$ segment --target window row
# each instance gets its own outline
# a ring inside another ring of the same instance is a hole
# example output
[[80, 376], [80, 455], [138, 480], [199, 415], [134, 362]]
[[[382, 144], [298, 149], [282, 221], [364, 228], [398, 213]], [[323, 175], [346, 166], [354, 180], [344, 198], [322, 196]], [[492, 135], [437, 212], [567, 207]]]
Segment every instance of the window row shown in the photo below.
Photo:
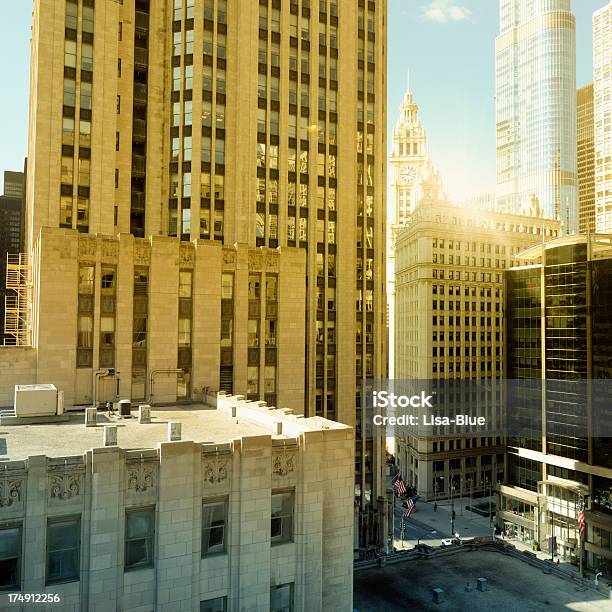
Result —
[[[81, 534], [81, 516], [48, 518], [46, 533], [46, 585], [80, 579]], [[131, 570], [154, 566], [155, 555], [156, 512], [154, 507], [127, 510], [125, 514], [124, 569]], [[228, 498], [205, 501], [202, 506], [201, 553], [203, 557], [227, 552], [229, 521]], [[20, 588], [21, 574], [23, 551], [23, 530], [21, 524], [0, 528], [0, 588]], [[273, 545], [292, 541], [294, 536], [294, 491], [278, 491], [271, 494], [270, 538]]]

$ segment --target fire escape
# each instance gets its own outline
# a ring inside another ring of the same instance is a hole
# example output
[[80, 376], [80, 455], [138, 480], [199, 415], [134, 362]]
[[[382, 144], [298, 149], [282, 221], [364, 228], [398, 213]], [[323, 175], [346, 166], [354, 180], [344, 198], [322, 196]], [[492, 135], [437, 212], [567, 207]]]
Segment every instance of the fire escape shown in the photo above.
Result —
[[31, 269], [27, 254], [22, 253], [18, 254], [7, 254], [6, 288], [7, 292], [5, 299], [5, 344], [17, 346], [31, 346], [31, 294], [32, 290]]

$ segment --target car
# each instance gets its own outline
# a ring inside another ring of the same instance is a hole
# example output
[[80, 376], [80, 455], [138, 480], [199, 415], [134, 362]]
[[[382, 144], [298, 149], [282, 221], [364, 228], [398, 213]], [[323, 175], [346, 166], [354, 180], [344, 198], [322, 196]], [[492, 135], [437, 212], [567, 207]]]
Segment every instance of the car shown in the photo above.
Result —
[[461, 540], [457, 538], [447, 538], [441, 540], [441, 545], [444, 546], [451, 546], [461, 544]]

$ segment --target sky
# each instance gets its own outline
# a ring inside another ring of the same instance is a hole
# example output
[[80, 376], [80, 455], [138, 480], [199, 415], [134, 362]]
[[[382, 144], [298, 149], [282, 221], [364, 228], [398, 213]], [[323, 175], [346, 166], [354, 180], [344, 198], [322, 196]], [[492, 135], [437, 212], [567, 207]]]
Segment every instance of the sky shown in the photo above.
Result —
[[[494, 45], [499, 29], [497, 0], [389, 0], [388, 85], [388, 138], [397, 120], [400, 103], [407, 85], [407, 72], [410, 71], [410, 81], [421, 120], [428, 133], [430, 157], [442, 176], [446, 193], [455, 201], [493, 190], [495, 182], [495, 118]], [[607, 4], [607, 0], [571, 0], [577, 24], [577, 87], [592, 83], [592, 13]]]
[[[407, 73], [409, 69], [411, 83], [429, 139], [430, 155], [441, 173], [449, 195], [457, 200], [471, 194], [484, 192], [493, 188], [495, 164], [494, 87], [494, 42], [498, 29], [498, 0], [389, 0], [388, 85], [388, 122], [389, 134], [397, 119], [398, 108], [407, 85]], [[27, 148], [27, 131], [29, 64], [29, 46], [32, 6], [31, 0], [1, 0], [0, 5], [0, 54], [5, 60], [0, 63], [0, 116], [4, 117], [1, 130], [0, 149], [0, 172], [6, 169], [21, 170]], [[592, 51], [591, 18], [593, 11], [606, 4], [606, 0], [573, 0], [572, 6], [577, 19], [577, 82], [580, 86], [592, 82]]]

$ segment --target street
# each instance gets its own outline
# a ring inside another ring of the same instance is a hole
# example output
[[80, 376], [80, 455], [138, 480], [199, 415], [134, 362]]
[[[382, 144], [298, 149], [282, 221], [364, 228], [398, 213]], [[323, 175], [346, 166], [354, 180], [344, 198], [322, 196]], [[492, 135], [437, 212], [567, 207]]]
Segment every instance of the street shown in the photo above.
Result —
[[[393, 545], [397, 550], [414, 548], [419, 542], [432, 546], [437, 546], [441, 545], [441, 540], [452, 537], [451, 528], [451, 513], [453, 507], [456, 514], [454, 531], [461, 537], [491, 536], [492, 527], [488, 517], [484, 517], [474, 513], [466, 508], [474, 502], [468, 498], [459, 498], [453, 501], [445, 500], [437, 503], [437, 510], [434, 510], [434, 503], [418, 500], [411, 516], [407, 519], [403, 519], [403, 510], [400, 500], [396, 498], [395, 505], [394, 538]], [[400, 527], [402, 520], [405, 524], [403, 543]]]

